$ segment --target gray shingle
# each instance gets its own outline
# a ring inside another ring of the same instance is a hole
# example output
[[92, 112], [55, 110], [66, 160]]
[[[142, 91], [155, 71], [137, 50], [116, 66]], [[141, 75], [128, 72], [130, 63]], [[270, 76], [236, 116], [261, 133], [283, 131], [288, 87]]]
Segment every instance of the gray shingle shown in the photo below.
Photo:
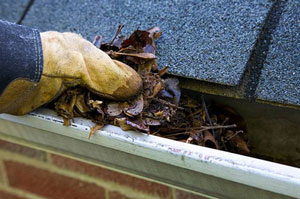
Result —
[[268, 52], [267, 58], [262, 71], [259, 84], [256, 93], [258, 99], [289, 104], [300, 105], [300, 8], [300, 1], [288, 1], [284, 9], [277, 28], [273, 35], [273, 40]]
[[189, 0], [185, 1], [181, 0], [164, 1], [150, 0], [149, 1], [139, 0], [135, 1], [131, 0], [104, 0], [100, 1], [96, 0], [87, 1], [83, 0], [41, 0], [36, 1], [23, 22], [23, 24], [35, 27], [43, 31], [49, 30], [70, 31], [81, 33], [87, 39], [92, 40], [95, 34], [102, 34], [108, 40], [112, 37], [118, 24], [126, 24], [123, 34], [129, 33], [138, 28], [142, 29], [154, 26], [159, 26], [163, 31], [163, 36], [158, 42], [158, 60], [160, 66], [168, 65], [171, 73], [187, 77], [229, 85], [237, 85], [243, 73], [252, 49], [254, 45], [262, 23], [272, 3], [267, 0], [247, 0], [243, 1], [219, 0], [220, 1], [212, 0], [203, 1], [195, 0]]
[[29, 0], [0, 0], [0, 20], [4, 20], [12, 22], [17, 22], [21, 16]]

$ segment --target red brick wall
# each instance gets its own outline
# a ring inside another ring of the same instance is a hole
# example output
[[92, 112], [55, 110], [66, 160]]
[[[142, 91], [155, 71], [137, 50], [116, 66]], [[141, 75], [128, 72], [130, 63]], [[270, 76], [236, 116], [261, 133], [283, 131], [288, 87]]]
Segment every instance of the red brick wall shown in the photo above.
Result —
[[141, 199], [203, 199], [203, 197], [182, 191], [157, 183], [138, 178], [108, 169], [61, 156], [0, 140], [0, 199], [41, 199], [45, 198], [58, 199]]

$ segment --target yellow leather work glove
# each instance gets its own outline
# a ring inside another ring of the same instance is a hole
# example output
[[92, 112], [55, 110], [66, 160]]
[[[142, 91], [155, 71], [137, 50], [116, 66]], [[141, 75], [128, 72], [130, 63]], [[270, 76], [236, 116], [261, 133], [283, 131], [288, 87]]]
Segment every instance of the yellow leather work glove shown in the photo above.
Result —
[[111, 59], [107, 54], [97, 48], [91, 43], [74, 33], [61, 33], [52, 31], [41, 33], [41, 37], [44, 63], [41, 79], [38, 83], [36, 83], [22, 79], [16, 80], [10, 83], [2, 94], [0, 100], [0, 113], [8, 113], [18, 115], [22, 115], [27, 113], [54, 99], [62, 93], [66, 88], [80, 85], [103, 97], [120, 100], [128, 99], [138, 94], [142, 86], [142, 81], [138, 73], [124, 63]]

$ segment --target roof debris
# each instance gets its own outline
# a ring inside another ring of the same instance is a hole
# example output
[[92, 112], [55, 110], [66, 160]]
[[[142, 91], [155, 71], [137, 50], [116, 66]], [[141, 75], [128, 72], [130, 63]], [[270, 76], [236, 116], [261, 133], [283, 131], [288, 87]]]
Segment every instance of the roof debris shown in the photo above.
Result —
[[70, 125], [74, 117], [82, 117], [90, 119], [97, 124], [91, 129], [89, 137], [106, 124], [111, 124], [116, 125], [125, 130], [136, 130], [163, 137], [188, 143], [237, 153], [247, 155], [251, 154], [244, 135], [245, 129], [244, 123], [241, 117], [228, 107], [223, 107], [219, 105], [213, 105], [207, 106], [203, 97], [200, 99], [194, 99], [182, 93], [180, 88], [178, 79], [172, 77], [164, 78], [168, 67], [158, 70], [155, 52], [155, 45], [154, 40], [161, 36], [161, 32], [158, 27], [154, 27], [147, 30], [136, 30], [127, 39], [119, 34], [124, 26], [120, 24], [112, 40], [108, 43], [103, 44], [103, 36], [96, 36], [93, 43], [99, 48], [104, 51], [112, 58], [125, 63], [137, 71], [143, 80], [143, 92], [134, 99], [126, 101], [115, 101], [106, 99], [98, 96], [86, 89], [78, 87], [69, 89], [65, 92], [54, 102], [50, 106], [55, 109], [57, 113], [63, 117], [65, 125]]

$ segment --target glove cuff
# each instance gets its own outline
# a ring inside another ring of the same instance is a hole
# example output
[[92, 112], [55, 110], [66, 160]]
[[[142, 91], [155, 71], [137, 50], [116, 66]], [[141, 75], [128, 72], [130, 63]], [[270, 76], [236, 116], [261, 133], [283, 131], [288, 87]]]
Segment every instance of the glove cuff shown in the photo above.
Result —
[[43, 57], [41, 41], [40, 34], [38, 30], [7, 22], [0, 20], [0, 28], [1, 32], [0, 37], [0, 61], [1, 65], [0, 82], [0, 96], [8, 85], [13, 81], [19, 79], [23, 79], [32, 82], [39, 82], [40, 80], [43, 69]]

